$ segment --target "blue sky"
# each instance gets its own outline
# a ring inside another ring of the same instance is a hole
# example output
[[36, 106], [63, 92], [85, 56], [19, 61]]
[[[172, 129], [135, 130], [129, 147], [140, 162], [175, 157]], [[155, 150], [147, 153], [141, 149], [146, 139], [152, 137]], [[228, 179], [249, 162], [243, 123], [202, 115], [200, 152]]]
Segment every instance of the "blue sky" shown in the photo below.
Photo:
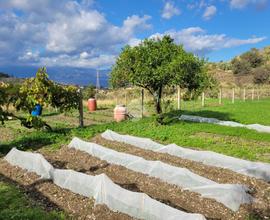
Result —
[[101, 69], [110, 68], [114, 63], [122, 47], [127, 44], [133, 46], [138, 44], [142, 39], [152, 37], [161, 37], [165, 34], [171, 35], [177, 44], [182, 44], [186, 50], [207, 58], [211, 61], [229, 60], [233, 57], [253, 47], [261, 48], [270, 44], [270, 30], [269, 26], [270, 16], [269, 0], [169, 0], [82, 0], [78, 1], [68, 0], [0, 0], [0, 66], [23, 66], [74, 67]]

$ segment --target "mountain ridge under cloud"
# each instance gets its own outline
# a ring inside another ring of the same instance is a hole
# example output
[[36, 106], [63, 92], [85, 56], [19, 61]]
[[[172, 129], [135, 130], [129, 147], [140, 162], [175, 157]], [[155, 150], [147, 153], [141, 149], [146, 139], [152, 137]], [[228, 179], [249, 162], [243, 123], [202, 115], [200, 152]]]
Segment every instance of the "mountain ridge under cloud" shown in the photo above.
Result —
[[[84, 86], [91, 84], [96, 85], [96, 71], [95, 69], [87, 68], [70, 68], [72, 67], [67, 68], [63, 67], [48, 67], [47, 70], [50, 79], [51, 79], [57, 82], [65, 84], [73, 84], [77, 85]], [[3, 72], [15, 77], [20, 78], [26, 78], [35, 76], [36, 73], [39, 67], [33, 66], [6, 66], [0, 68], [0, 72]], [[109, 69], [105, 70], [99, 70], [99, 74], [100, 86], [103, 87], [108, 87]]]

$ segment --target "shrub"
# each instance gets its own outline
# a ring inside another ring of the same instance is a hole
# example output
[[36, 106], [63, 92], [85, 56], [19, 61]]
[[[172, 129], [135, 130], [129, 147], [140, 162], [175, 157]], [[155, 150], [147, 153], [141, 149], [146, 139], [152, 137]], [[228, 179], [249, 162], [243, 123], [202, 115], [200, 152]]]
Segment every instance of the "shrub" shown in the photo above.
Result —
[[255, 84], [265, 84], [270, 82], [270, 68], [264, 67], [258, 67], [253, 70], [254, 77], [253, 80]]

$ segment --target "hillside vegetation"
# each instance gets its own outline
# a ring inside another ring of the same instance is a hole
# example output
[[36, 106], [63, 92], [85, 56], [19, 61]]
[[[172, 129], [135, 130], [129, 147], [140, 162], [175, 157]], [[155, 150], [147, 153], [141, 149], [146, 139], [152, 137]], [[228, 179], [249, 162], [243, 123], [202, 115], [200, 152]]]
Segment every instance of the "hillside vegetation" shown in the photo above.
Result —
[[260, 50], [252, 47], [252, 49], [234, 58], [229, 62], [209, 63], [208, 67], [210, 71], [220, 84], [226, 86], [226, 85], [233, 86], [235, 85], [240, 86], [254, 84], [258, 85], [265, 84], [270, 84], [270, 45]]

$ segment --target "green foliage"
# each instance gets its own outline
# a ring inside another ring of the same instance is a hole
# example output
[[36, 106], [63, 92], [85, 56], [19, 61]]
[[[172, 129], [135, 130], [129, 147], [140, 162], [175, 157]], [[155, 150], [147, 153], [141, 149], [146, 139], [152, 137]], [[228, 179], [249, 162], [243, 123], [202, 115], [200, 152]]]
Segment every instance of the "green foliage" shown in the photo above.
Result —
[[83, 98], [83, 99], [88, 100], [90, 98], [94, 98], [96, 94], [96, 89], [94, 85], [90, 84], [90, 85], [86, 87], [82, 90]]
[[253, 80], [255, 84], [265, 84], [270, 82], [270, 69], [269, 67], [261, 66], [262, 67], [258, 67], [253, 70], [254, 74], [254, 78]]
[[2, 82], [0, 82], [0, 120], [1, 124], [4, 124], [4, 121], [7, 120], [8, 114], [8, 112], [4, 110], [3, 106], [7, 104], [5, 103], [8, 103], [8, 97], [7, 90], [9, 86], [9, 85]]
[[263, 58], [258, 49], [254, 48], [251, 49], [251, 50], [245, 53], [240, 56], [241, 59], [247, 61], [253, 69], [254, 68], [255, 68], [262, 65], [263, 63]]
[[176, 45], [169, 36], [165, 36], [161, 39], [146, 39], [138, 46], [133, 47], [127, 46], [122, 51], [115, 64], [111, 73], [110, 84], [114, 87], [122, 87], [130, 84], [147, 89], [153, 96], [155, 103], [156, 111], [158, 114], [162, 112], [160, 104], [162, 93], [165, 86], [178, 85], [189, 90], [197, 90], [206, 86], [208, 81], [208, 76], [204, 68], [204, 61], [185, 51], [182, 46]]
[[261, 66], [264, 64], [264, 60], [263, 56], [258, 49], [257, 49], [254, 48], [249, 51], [246, 52], [238, 57], [234, 58], [231, 63], [232, 65], [232, 69], [235, 75], [236, 74], [250, 74], [253, 69]]
[[25, 118], [15, 116], [7, 111], [4, 111], [2, 107], [0, 109], [0, 119], [2, 123], [6, 120], [8, 115], [10, 115], [20, 120], [21, 120], [21, 124], [28, 128], [40, 128], [45, 127], [50, 129], [50, 126], [43, 121], [41, 117], [31, 116], [31, 113], [35, 105], [39, 104], [44, 107], [51, 106], [57, 108], [62, 112], [71, 110], [78, 107], [80, 96], [78, 92], [76, 87], [72, 86], [65, 86], [59, 85], [49, 79], [45, 66], [37, 71], [36, 77], [25, 80], [21, 86], [9, 85], [4, 85], [0, 86], [1, 99], [0, 97], [0, 105], [8, 105], [11, 103], [15, 106], [18, 111], [21, 110], [28, 112], [29, 115]]
[[244, 75], [245, 74], [249, 74], [251, 71], [251, 67], [250, 63], [246, 60], [245, 60], [238, 58], [234, 58], [232, 61], [232, 69], [234, 74]]

